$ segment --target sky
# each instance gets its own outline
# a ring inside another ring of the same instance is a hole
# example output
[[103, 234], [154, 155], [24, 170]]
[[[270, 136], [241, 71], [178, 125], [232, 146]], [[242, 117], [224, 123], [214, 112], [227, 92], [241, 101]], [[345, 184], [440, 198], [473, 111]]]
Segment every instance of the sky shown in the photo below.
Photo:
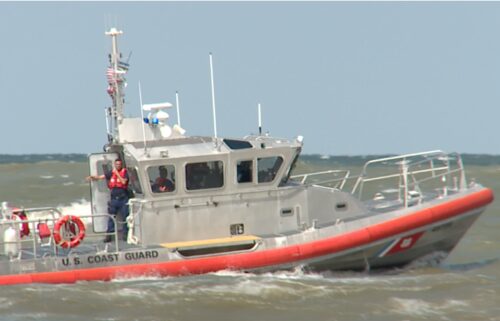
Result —
[[[500, 107], [500, 2], [91, 2], [0, 2], [0, 106], [2, 113], [0, 128], [1, 154], [62, 153], [99, 153], [106, 141], [105, 107], [110, 105], [105, 75], [111, 39], [103, 34], [113, 26], [125, 32], [118, 40], [124, 57], [131, 55], [127, 81], [125, 115], [140, 116], [138, 84], [142, 85], [143, 103], [175, 102], [175, 92], [179, 91], [181, 123], [189, 135], [213, 135], [209, 58], [209, 52], [213, 53], [218, 136], [240, 137], [257, 132], [257, 103], [262, 105], [263, 130], [271, 135], [286, 138], [304, 137], [304, 154], [355, 155], [408, 153], [439, 149], [450, 152], [500, 154], [499, 133]], [[175, 123], [176, 115], [173, 109], [170, 117]]]

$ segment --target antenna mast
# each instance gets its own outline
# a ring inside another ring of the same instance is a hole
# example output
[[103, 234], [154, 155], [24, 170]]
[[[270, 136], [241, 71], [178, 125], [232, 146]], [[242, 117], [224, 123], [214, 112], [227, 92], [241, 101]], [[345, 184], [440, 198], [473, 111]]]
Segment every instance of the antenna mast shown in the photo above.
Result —
[[216, 115], [215, 100], [215, 96], [214, 81], [213, 70], [212, 53], [209, 53], [210, 63], [211, 86], [212, 100], [213, 121], [214, 131], [214, 137], [217, 138], [217, 132]]
[[176, 106], [177, 118], [177, 122], [178, 126], [180, 126], [181, 127], [180, 112], [179, 99], [179, 95], [177, 90], [176, 93]]
[[261, 109], [261, 105], [262, 104], [258, 103], [258, 125], [259, 135], [262, 135], [262, 126]]
[[124, 34], [115, 28], [111, 28], [108, 32], [104, 33], [112, 38], [112, 44], [111, 53], [109, 56], [109, 62], [110, 64], [107, 70], [108, 87], [107, 91], [112, 100], [111, 113], [111, 119], [112, 143], [116, 143], [119, 142], [119, 134], [118, 125], [123, 121], [124, 96], [125, 96], [124, 92], [125, 80], [124, 76], [127, 72], [128, 68], [128, 64], [120, 61], [120, 57], [121, 55], [118, 50], [117, 36]]
[[139, 97], [141, 113], [142, 125], [143, 140], [144, 146], [144, 151], [146, 154], [147, 150], [147, 145], [145, 127], [143, 102], [142, 97], [142, 90], [140, 81], [138, 85], [139, 91]]

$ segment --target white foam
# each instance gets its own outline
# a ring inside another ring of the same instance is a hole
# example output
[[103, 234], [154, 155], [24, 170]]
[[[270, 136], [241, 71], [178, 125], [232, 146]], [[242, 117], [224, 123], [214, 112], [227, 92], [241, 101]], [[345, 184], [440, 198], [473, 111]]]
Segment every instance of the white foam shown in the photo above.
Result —
[[51, 179], [55, 177], [52, 175], [41, 175], [40, 178], [45, 179]]
[[434, 305], [423, 300], [417, 299], [411, 299], [393, 298], [389, 299], [394, 307], [394, 312], [401, 314], [415, 316], [436, 316], [440, 315], [439, 311], [433, 306]]
[[[91, 204], [88, 200], [83, 199], [73, 202], [69, 205], [60, 205], [55, 207], [60, 211], [62, 215], [67, 215], [84, 216], [85, 223], [89, 223], [91, 220]], [[49, 210], [43, 210], [41, 211], [35, 211], [28, 214], [31, 220], [32, 219], [47, 220], [51, 220], [59, 216], [54, 217], [54, 213]]]
[[13, 305], [13, 301], [9, 299], [5, 298], [0, 298], [0, 309], [4, 309], [9, 307]]
[[69, 205], [63, 206], [58, 206], [61, 211], [63, 215], [87, 216], [91, 215], [91, 204], [88, 200], [82, 199], [81, 200], [73, 202]]
[[143, 298], [148, 296], [149, 292], [147, 289], [142, 289], [126, 287], [124, 287], [117, 291], [113, 293], [120, 297], [135, 298]]
[[114, 283], [130, 283], [134, 282], [151, 281], [163, 281], [170, 278], [171, 277], [151, 276], [135, 276], [131, 277], [125, 276], [121, 276], [114, 278], [109, 282]]
[[[319, 274], [312, 274], [304, 273], [300, 267], [292, 271], [282, 271], [270, 273], [257, 274], [226, 270], [211, 273], [213, 276], [231, 279], [220, 282], [215, 286], [211, 283], [206, 286], [197, 287], [199, 291], [206, 292], [214, 295], [222, 293], [226, 294], [245, 295], [252, 297], [256, 297], [299, 296], [306, 292], [310, 297], [317, 296], [322, 296], [330, 292], [335, 291], [335, 288], [326, 286], [323, 281], [324, 277]], [[319, 279], [320, 282], [313, 282]], [[312, 280], [313, 284], [309, 283]]]
[[91, 204], [88, 200], [82, 199], [79, 201], [73, 202], [69, 205], [65, 206], [60, 206], [58, 207], [62, 214], [63, 215], [72, 215], [76, 216], [83, 217], [82, 219], [85, 223], [86, 224], [90, 224], [92, 220], [91, 215], [92, 213], [91, 208]]
[[468, 309], [469, 305], [467, 302], [458, 300], [447, 300], [443, 302], [428, 302], [424, 300], [418, 299], [391, 298], [390, 301], [394, 308], [394, 312], [401, 314], [415, 316], [421, 316], [434, 317], [441, 316], [446, 314], [450, 311], [455, 311], [460, 308]]
[[245, 278], [245, 279], [237, 278], [236, 283], [230, 282], [222, 282], [219, 284], [209, 284], [202, 286], [198, 286], [196, 290], [198, 292], [207, 293], [211, 295], [225, 295], [229, 294], [240, 295], [247, 295], [253, 297], [260, 297], [280, 294], [283, 295], [289, 295], [291, 291], [287, 288], [275, 283], [267, 282], [262, 282], [262, 280], [253, 280]]
[[232, 270], [222, 270], [220, 271], [219, 271], [211, 273], [210, 274], [219, 276], [223, 276], [240, 277], [246, 277], [251, 274], [244, 272]]

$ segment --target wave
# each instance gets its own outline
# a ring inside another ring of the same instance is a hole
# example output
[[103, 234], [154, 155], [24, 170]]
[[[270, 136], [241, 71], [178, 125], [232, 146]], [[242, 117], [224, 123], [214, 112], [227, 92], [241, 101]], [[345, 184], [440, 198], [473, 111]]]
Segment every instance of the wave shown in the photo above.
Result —
[[81, 200], [73, 202], [69, 205], [65, 205], [59, 206], [58, 207], [61, 211], [63, 215], [69, 215], [84, 216], [91, 215], [91, 202], [85, 199], [81, 199]]
[[459, 310], [467, 311], [470, 307], [469, 302], [458, 300], [447, 300], [434, 302], [429, 302], [422, 299], [407, 299], [394, 297], [389, 299], [392, 304], [392, 309], [395, 313], [414, 317], [416, 316], [433, 318], [437, 319], [445, 316], [452, 312]]
[[[90, 216], [91, 214], [91, 202], [85, 199], [81, 199], [81, 200], [70, 203], [70, 205], [61, 205], [55, 206], [61, 213], [63, 215], [67, 215], [82, 216], [86, 218], [84, 220], [87, 224], [91, 222]], [[42, 210], [38, 211], [34, 211], [29, 214], [30, 219], [49, 220], [53, 218], [52, 212], [48, 210]]]

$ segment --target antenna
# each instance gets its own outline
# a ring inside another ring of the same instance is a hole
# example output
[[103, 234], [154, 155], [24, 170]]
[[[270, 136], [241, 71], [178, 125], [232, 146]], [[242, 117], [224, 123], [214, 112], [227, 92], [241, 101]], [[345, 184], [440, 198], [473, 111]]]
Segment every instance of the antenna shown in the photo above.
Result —
[[261, 109], [261, 105], [262, 104], [258, 103], [258, 123], [259, 135], [262, 135], [262, 126]]
[[211, 52], [209, 53], [210, 67], [211, 83], [212, 103], [213, 118], [214, 134], [215, 138], [217, 138], [217, 132], [216, 117], [215, 98], [214, 80], [213, 73], [213, 69], [212, 54]]
[[144, 147], [144, 151], [146, 154], [147, 149], [146, 140], [145, 126], [144, 113], [143, 107], [142, 92], [140, 80], [138, 84], [139, 94], [140, 105], [142, 124], [143, 137]]
[[112, 141], [112, 134], [110, 128], [110, 113], [111, 115], [110, 107], [107, 107], [103, 110], [105, 111], [106, 127], [107, 134], [108, 138], [108, 142], [111, 143]]
[[177, 119], [177, 123], [180, 128], [181, 126], [180, 113], [179, 98], [178, 91], [176, 91], [176, 105]]

